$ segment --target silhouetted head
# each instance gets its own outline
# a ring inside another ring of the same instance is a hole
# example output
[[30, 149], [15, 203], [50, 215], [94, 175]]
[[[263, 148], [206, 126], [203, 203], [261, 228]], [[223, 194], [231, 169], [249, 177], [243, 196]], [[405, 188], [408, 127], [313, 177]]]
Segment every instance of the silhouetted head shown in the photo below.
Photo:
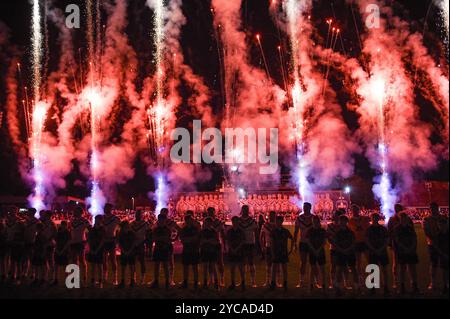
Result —
[[42, 213], [44, 214], [40, 216], [44, 217], [43, 218], [43, 220], [48, 221], [50, 220], [53, 214], [52, 211], [48, 210], [46, 210]]
[[215, 217], [215, 208], [211, 207], [208, 207], [207, 210], [207, 216], [213, 218]]
[[258, 216], [258, 220], [259, 224], [263, 224], [265, 223], [265, 219], [263, 214], [261, 214]]
[[243, 205], [241, 209], [241, 215], [244, 217], [248, 217], [249, 215], [249, 206], [247, 205]]
[[190, 211], [186, 212], [186, 213], [184, 217], [184, 220], [186, 225], [191, 225], [193, 221], [193, 214], [192, 216], [191, 211]]
[[277, 215], [275, 211], [271, 211], [269, 214], [269, 222], [271, 223], [275, 223], [276, 221], [276, 217]]
[[281, 215], [280, 215], [276, 217], [276, 226], [278, 227], [282, 227], [284, 221], [284, 217]]
[[135, 218], [137, 221], [141, 221], [143, 216], [143, 212], [141, 210], [137, 210], [135, 213]]
[[35, 215], [36, 217], [37, 210], [34, 208], [29, 208], [27, 211], [27, 216], [30, 218], [34, 217]]
[[395, 213], [395, 214], [399, 214], [404, 211], [404, 207], [401, 204], [397, 203], [397, 205], [396, 203], [394, 207]]
[[339, 220], [340, 216], [341, 216], [345, 215], [345, 211], [341, 210], [343, 209], [339, 209], [335, 211], [333, 215], [333, 221], [337, 223]]
[[351, 206], [352, 216], [354, 217], [358, 217], [360, 214], [360, 207], [357, 205], [353, 205]]
[[434, 202], [430, 204], [430, 208], [432, 215], [439, 215], [440, 213], [439, 209], [439, 205], [436, 203]]
[[68, 223], [66, 221], [62, 221], [60, 224], [59, 229], [64, 231], [68, 229]]
[[374, 224], [378, 224], [381, 219], [381, 218], [380, 214], [376, 213], [373, 213], [371, 216], [372, 223]]
[[312, 204], [308, 202], [305, 202], [303, 205], [303, 212], [306, 214], [310, 214], [312, 209]]
[[169, 212], [168, 208], [162, 208], [160, 211], [160, 215], [164, 215], [164, 216], [168, 217]]
[[192, 217], [194, 216], [194, 212], [191, 210], [187, 210], [185, 214], [185, 217], [189, 216]]
[[105, 203], [104, 210], [105, 215], [109, 215], [111, 214], [113, 209], [113, 205], [109, 203], [107, 203], [106, 205]]
[[39, 219], [41, 220], [45, 219], [45, 210], [41, 210], [39, 213]]

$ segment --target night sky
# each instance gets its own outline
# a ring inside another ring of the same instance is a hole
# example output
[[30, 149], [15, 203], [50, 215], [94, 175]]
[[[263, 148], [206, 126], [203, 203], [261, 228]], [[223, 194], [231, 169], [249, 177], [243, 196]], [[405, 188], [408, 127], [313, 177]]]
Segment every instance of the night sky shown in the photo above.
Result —
[[[189, 0], [182, 6], [188, 22], [183, 29], [182, 42], [186, 63], [192, 67], [195, 73], [203, 77], [206, 84], [213, 91], [212, 105], [218, 113], [220, 108], [219, 64], [213, 32], [213, 26], [209, 0]], [[251, 51], [252, 63], [257, 67], [263, 68], [263, 62], [260, 56], [258, 47], [254, 40], [254, 35], [259, 32], [264, 40], [264, 48], [272, 76], [281, 86], [282, 80], [276, 47], [279, 43], [278, 32], [269, 14], [267, 0], [244, 0], [242, 8], [243, 25], [248, 35], [248, 45]], [[0, 1], [0, 19], [10, 30], [12, 44], [20, 55], [26, 79], [30, 65], [28, 52], [31, 40], [30, 29], [31, 5], [27, 0]], [[349, 5], [343, 0], [327, 0], [315, 5], [312, 16], [318, 31], [317, 38], [326, 37], [327, 30], [325, 20], [334, 16], [342, 27], [345, 46], [350, 56], [358, 56], [359, 48], [352, 16]], [[144, 73], [153, 71], [151, 65], [153, 48], [150, 36], [152, 17], [152, 13], [143, 0], [130, 0], [128, 11], [129, 25], [127, 31], [131, 44], [137, 52], [140, 60], [150, 62], [140, 71]], [[28, 195], [30, 190], [21, 179], [17, 167], [17, 157], [14, 153], [7, 129], [6, 114], [3, 115], [0, 132], [0, 195]], [[426, 13], [432, 0], [406, 0], [402, 1], [392, 1], [397, 14], [412, 22], [413, 29], [423, 30]], [[144, 195], [153, 188], [153, 183], [146, 173], [142, 162], [137, 158], [135, 177], [126, 184], [118, 187], [118, 193], [125, 197]], [[428, 24], [425, 34], [425, 42], [432, 55], [438, 56], [442, 49], [438, 43], [443, 43], [441, 31], [436, 25], [438, 14], [436, 7], [432, 5], [428, 18]], [[87, 196], [87, 190], [83, 187], [77, 186], [76, 180], [85, 180], [78, 171], [74, 162], [74, 168], [67, 178], [68, 185], [66, 190], [60, 190], [61, 195]], [[356, 155], [356, 177], [371, 183], [374, 173], [370, 168], [368, 161], [362, 156]], [[417, 173], [417, 179], [430, 179], [448, 181], [449, 165], [448, 161], [441, 161], [439, 169], [427, 174]], [[0, 51], [0, 110], [5, 112], [4, 76], [7, 67], [3, 47]], [[432, 123], [436, 120], [433, 112], [425, 99], [418, 95], [416, 101], [419, 106], [422, 120]], [[357, 114], [343, 107], [342, 112], [347, 126], [354, 131], [359, 127]], [[199, 190], [210, 190], [220, 183], [221, 175], [220, 169], [216, 167], [214, 177], [210, 182], [197, 185]], [[331, 83], [338, 95], [338, 101], [345, 106], [346, 95], [339, 92], [340, 83], [338, 78], [331, 76]], [[76, 47], [86, 49], [84, 38], [84, 26], [76, 32]], [[53, 1], [62, 9], [68, 4], [75, 3], [83, 6], [84, 1], [66, 0]], [[50, 23], [49, 34], [51, 39], [57, 36], [55, 28]], [[56, 41], [50, 41], [50, 52], [58, 52]], [[185, 117], [176, 125], [184, 126], [193, 119]], [[55, 68], [57, 59], [50, 57], [49, 69]], [[361, 26], [362, 22], [358, 13], [356, 24]], [[338, 181], [331, 187], [340, 187], [343, 181]], [[433, 143], [439, 142], [438, 136], [433, 136]]]

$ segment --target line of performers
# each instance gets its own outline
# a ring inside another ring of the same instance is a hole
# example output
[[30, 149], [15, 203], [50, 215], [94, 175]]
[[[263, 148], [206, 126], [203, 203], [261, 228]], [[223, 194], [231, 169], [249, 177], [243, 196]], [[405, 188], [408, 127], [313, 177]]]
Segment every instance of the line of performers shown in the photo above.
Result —
[[233, 201], [237, 201], [239, 207], [246, 205], [248, 206], [251, 214], [260, 213], [266, 214], [271, 211], [289, 213], [294, 213], [299, 211], [297, 204], [300, 198], [296, 195], [279, 194], [257, 195], [253, 194], [235, 199], [230, 195], [207, 195], [181, 196], [175, 207], [177, 212], [182, 212], [191, 211], [196, 214], [200, 214], [206, 211], [210, 207], [214, 208], [219, 213], [227, 213], [231, 211], [233, 207], [230, 207]]
[[[232, 226], [227, 225], [217, 217], [214, 207], [207, 208], [207, 215], [202, 224], [195, 219], [192, 211], [186, 212], [183, 223], [179, 224], [169, 217], [169, 209], [163, 208], [154, 224], [145, 220], [141, 211], [136, 211], [134, 221], [121, 220], [114, 214], [111, 203], [104, 206], [104, 215], [96, 215], [93, 225], [85, 218], [81, 207], [76, 208], [70, 221], [62, 221], [58, 227], [52, 220], [52, 211], [41, 211], [39, 220], [35, 216], [36, 210], [31, 209], [22, 217], [15, 210], [0, 218], [0, 272], [3, 283], [6, 279], [16, 284], [27, 283], [30, 279], [33, 284], [51, 283], [57, 285], [58, 275], [70, 263], [80, 265], [84, 284], [88, 279], [88, 269], [86, 261], [90, 263], [91, 285], [101, 287], [111, 274], [113, 284], [124, 287], [128, 271], [131, 287], [136, 284], [136, 263], [140, 264], [141, 275], [140, 282], [144, 284], [148, 256], [154, 264], [152, 288], [159, 287], [160, 267], [164, 269], [165, 287], [174, 286], [174, 244], [180, 240], [182, 245], [181, 261], [183, 266], [183, 277], [182, 288], [188, 288], [190, 271], [194, 276], [194, 287], [199, 288], [199, 265], [203, 266], [203, 288], [214, 286], [216, 290], [224, 286], [224, 255], [230, 266], [231, 290], [237, 286], [236, 273], [240, 272], [240, 285], [244, 290], [246, 286], [246, 271], [250, 271], [250, 287], [257, 287], [256, 276], [256, 256], [259, 251], [266, 261], [266, 285], [274, 290], [278, 279], [282, 279], [282, 285], [287, 290], [288, 278], [288, 265], [291, 253], [298, 252], [300, 259], [299, 288], [305, 284], [307, 264], [310, 265], [309, 289], [327, 289], [327, 280], [339, 295], [350, 281], [355, 292], [359, 293], [365, 280], [363, 260], [380, 267], [385, 293], [389, 293], [387, 266], [392, 262], [394, 285], [403, 295], [406, 291], [407, 277], [411, 280], [413, 292], [418, 293], [418, 238], [412, 221], [399, 203], [395, 207], [395, 215], [389, 219], [387, 225], [380, 224], [380, 214], [373, 214], [370, 218], [362, 215], [358, 206], [353, 205], [348, 218], [345, 210], [336, 210], [332, 222], [325, 227], [318, 216], [312, 213], [312, 205], [304, 202], [302, 214], [296, 216], [294, 233], [284, 227], [284, 217], [272, 211], [267, 219], [261, 218], [257, 221], [253, 218], [247, 205], [242, 206], [240, 216], [232, 216]], [[424, 220], [423, 225], [428, 245], [431, 270], [430, 288], [436, 289], [438, 269], [442, 272], [443, 293], [448, 294], [448, 255], [449, 233], [448, 218], [440, 214], [438, 205], [432, 204], [431, 215]], [[329, 276], [325, 273], [328, 259], [331, 265]], [[118, 284], [118, 261], [120, 261], [121, 280]], [[329, 243], [330, 249], [329, 258], [326, 247]]]

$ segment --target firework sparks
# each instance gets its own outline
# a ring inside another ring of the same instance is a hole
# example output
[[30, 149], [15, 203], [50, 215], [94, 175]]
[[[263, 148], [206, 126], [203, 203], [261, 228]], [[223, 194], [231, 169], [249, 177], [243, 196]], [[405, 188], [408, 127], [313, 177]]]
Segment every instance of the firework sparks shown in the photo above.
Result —
[[153, 125], [154, 129], [152, 133], [155, 141], [158, 166], [161, 165], [160, 151], [164, 146], [164, 137], [166, 129], [167, 113], [167, 104], [164, 98], [164, 55], [163, 57], [164, 49], [164, 13], [165, 9], [163, 0], [154, 0], [154, 7], [155, 11], [154, 16], [154, 32], [156, 72], [156, 100], [150, 109], [149, 114], [149, 120]]
[[165, 180], [164, 174], [162, 173], [164, 169], [163, 154], [165, 150], [165, 137], [167, 129], [167, 123], [169, 106], [164, 97], [164, 78], [165, 74], [164, 63], [164, 41], [165, 37], [164, 30], [164, 23], [165, 9], [163, 0], [150, 0], [149, 3], [154, 10], [154, 20], [153, 24], [154, 28], [155, 61], [156, 67], [156, 99], [148, 111], [148, 117], [150, 125], [150, 135], [153, 141], [156, 166], [156, 173], [154, 176], [157, 181], [156, 186], [157, 207], [161, 208], [167, 205], [164, 194], [167, 190], [167, 186]]
[[168, 197], [168, 193], [167, 184], [164, 176], [161, 172], [161, 174], [157, 175], [156, 179], [157, 183], [156, 188], [156, 200], [157, 204], [156, 209], [156, 215], [157, 213], [158, 215], [162, 208], [168, 207], [167, 206]]
[[32, 45], [33, 87], [34, 100], [32, 114], [31, 125], [32, 129], [30, 142], [32, 165], [33, 163], [32, 176], [34, 183], [34, 191], [30, 198], [30, 203], [38, 212], [45, 208], [44, 199], [45, 201], [45, 194], [44, 179], [45, 173], [42, 166], [43, 158], [41, 151], [42, 136], [47, 112], [49, 105], [40, 101], [41, 72], [42, 54], [42, 41], [41, 18], [39, 0], [33, 0], [32, 17]]
[[307, 179], [308, 173], [308, 168], [304, 161], [305, 148], [304, 133], [304, 105], [301, 97], [302, 93], [301, 81], [301, 77], [299, 73], [300, 65], [299, 61], [300, 55], [300, 49], [298, 40], [299, 36], [299, 20], [301, 16], [301, 11], [300, 4], [295, 0], [286, 0], [285, 7], [289, 25], [289, 29], [293, 70], [294, 70], [293, 75], [294, 84], [292, 90], [292, 95], [293, 109], [295, 121], [295, 129], [296, 151], [298, 164], [297, 165], [296, 179], [299, 193], [302, 201], [309, 200], [308, 198], [311, 193], [309, 184]]
[[42, 102], [38, 102], [34, 107], [32, 118], [32, 126], [31, 147], [31, 157], [33, 160], [32, 176], [34, 180], [34, 192], [30, 199], [31, 205], [39, 211], [45, 208], [44, 199], [45, 201], [45, 188], [44, 186], [45, 172], [43, 168], [43, 163], [44, 157], [41, 146], [42, 142], [42, 135], [48, 110], [50, 106], [48, 103]]
[[266, 57], [264, 51], [263, 46], [262, 48], [261, 38], [260, 34], [257, 34], [256, 37], [260, 50], [263, 60], [266, 72], [268, 79], [270, 79], [271, 78], [269, 69]]
[[[269, 50], [271, 41], [264, 41], [264, 34], [272, 37], [266, 26], [258, 26], [259, 34], [253, 34], [253, 46], [249, 46], [249, 33], [256, 28], [247, 28], [248, 21], [242, 23], [242, 1], [213, 0], [211, 4], [219, 65], [219, 73], [215, 79], [220, 86], [224, 113], [210, 112], [211, 125], [221, 124], [221, 128], [263, 126], [279, 127], [284, 138], [280, 139], [300, 197], [299, 206], [305, 201], [313, 202], [312, 189], [329, 187], [337, 176], [348, 178], [353, 172], [352, 153], [365, 152], [372, 166], [378, 173], [373, 190], [381, 204], [383, 213], [389, 218], [395, 198], [411, 185], [414, 170], [427, 171], [440, 159], [443, 142], [432, 149], [429, 142], [434, 130], [448, 141], [448, 125], [428, 127], [417, 115], [419, 95], [432, 103], [443, 120], [448, 119], [448, 65], [429, 53], [421, 35], [411, 33], [407, 21], [395, 16], [396, 9], [386, 11], [380, 28], [357, 30], [355, 39], [346, 39], [352, 35], [341, 27], [339, 11], [330, 16], [320, 14], [312, 20], [308, 13], [320, 4], [311, 0], [276, 0], [270, 2], [270, 9], [277, 26], [279, 46], [275, 57], [279, 59], [282, 88], [271, 77], [276, 69], [265, 49]], [[195, 59], [184, 59], [181, 28], [187, 21], [183, 14], [181, 0], [146, 0], [152, 14], [153, 72], [147, 76], [137, 71], [149, 67], [150, 61], [138, 58], [146, 55], [135, 50], [133, 41], [128, 34], [127, 1], [119, 0], [101, 10], [101, 1], [85, 0], [86, 24], [84, 45], [74, 41], [64, 24], [64, 17], [56, 3], [49, 3], [45, 14], [42, 0], [32, 0], [31, 74], [29, 80], [18, 60], [11, 64], [8, 79], [8, 126], [17, 151], [27, 149], [33, 165], [30, 171], [24, 156], [20, 170], [24, 178], [31, 180], [33, 190], [30, 200], [31, 205], [41, 210], [59, 188], [63, 190], [72, 160], [79, 160], [82, 173], [91, 181], [90, 210], [93, 215], [100, 214], [106, 197], [113, 199], [115, 186], [133, 177], [133, 160], [142, 152], [151, 152], [148, 171], [154, 178], [156, 190], [154, 194], [159, 209], [167, 205], [167, 196], [200, 176], [195, 169], [180, 169], [166, 160], [170, 144], [169, 132], [176, 122], [174, 110], [186, 112], [188, 116], [203, 116], [214, 100], [207, 87], [184, 60], [194, 63]], [[225, 162], [223, 174], [237, 188], [248, 189], [249, 185], [255, 184], [250, 165], [229, 165]], [[59, 28], [60, 58], [57, 64], [46, 43], [53, 40], [54, 32], [47, 34], [46, 16]], [[345, 109], [359, 113], [359, 128], [350, 130], [342, 118]], [[448, 33], [448, 1], [434, 0], [442, 17], [440, 25]], [[352, 47], [351, 59], [346, 53], [345, 45], [356, 41], [360, 43], [361, 55]], [[415, 71], [414, 90], [405, 65], [411, 65]], [[246, 158], [246, 149], [233, 151], [233, 158]], [[344, 94], [336, 89], [335, 80], [342, 77]], [[359, 137], [365, 145], [361, 149], [353, 147]], [[22, 128], [17, 124], [23, 113], [26, 119]], [[359, 1], [362, 14], [368, 1]], [[149, 147], [139, 141], [148, 137]], [[108, 117], [114, 122], [106, 129]], [[27, 143], [21, 141], [26, 129]], [[16, 107], [16, 100], [21, 102], [19, 112]], [[342, 101], [348, 94], [352, 101]], [[255, 48], [260, 50], [260, 54], [252, 54]], [[47, 72], [47, 65], [52, 65], [51, 73]], [[22, 89], [15, 89], [16, 81]], [[255, 65], [260, 57], [260, 68]], [[406, 49], [413, 55], [403, 54]], [[80, 48], [74, 51], [75, 42]]]
[[87, 27], [86, 32], [88, 48], [88, 56], [90, 67], [91, 73], [92, 71], [92, 64], [94, 60], [94, 32], [93, 27], [94, 29], [93, 14], [93, 4], [92, 0], [88, 0], [86, 1], [87, 23]]
[[40, 98], [41, 73], [42, 53], [42, 41], [41, 18], [39, 0], [33, 0], [32, 17], [32, 55], [33, 77], [33, 89], [35, 104]]
[[99, 155], [99, 133], [101, 120], [105, 115], [104, 98], [100, 87], [87, 87], [82, 95], [90, 107], [91, 129], [91, 157], [90, 161], [91, 177], [92, 188], [91, 189], [91, 195], [88, 199], [90, 206], [89, 212], [94, 216], [101, 214], [103, 206], [106, 201], [100, 186], [99, 177], [100, 164]]
[[449, 33], [449, 0], [441, 0], [440, 4], [441, 12], [444, 24], [444, 26], [448, 39]]
[[374, 78], [372, 85], [372, 93], [376, 98], [378, 102], [378, 121], [379, 137], [380, 141], [379, 145], [380, 145], [379, 149], [380, 153], [384, 158], [386, 154], [385, 149], [385, 134], [384, 113], [385, 87], [385, 81], [380, 78]]
[[[107, 95], [109, 88], [103, 86], [101, 71], [101, 54], [100, 45], [101, 41], [100, 18], [100, 5], [98, 1], [94, 8], [93, 0], [86, 0], [87, 24], [86, 36], [88, 48], [88, 62], [89, 68], [87, 73], [89, 81], [88, 85], [81, 94], [81, 100], [89, 107], [91, 126], [90, 124], [91, 142], [91, 155], [89, 165], [90, 166], [91, 194], [87, 201], [90, 205], [89, 211], [91, 215], [95, 216], [103, 213], [103, 206], [107, 202], [101, 186], [100, 179], [100, 173], [102, 170], [102, 164], [100, 151], [101, 135], [101, 122], [105, 117], [110, 109], [107, 106]], [[95, 30], [97, 27], [97, 44], [95, 40]]]
[[159, 106], [161, 101], [163, 98], [163, 79], [164, 75], [163, 64], [163, 56], [164, 34], [164, 0], [155, 0], [155, 14], [154, 21], [155, 39], [154, 37], [155, 45], [155, 57], [156, 65], [157, 87], [157, 103]]
[[381, 202], [381, 211], [385, 217], [386, 223], [392, 215], [394, 205], [396, 200], [396, 196], [391, 184], [388, 167], [388, 149], [385, 131], [385, 112], [386, 86], [386, 81], [381, 77], [372, 77], [371, 82], [371, 90], [374, 97], [378, 104], [378, 114], [377, 118], [378, 134], [378, 141], [377, 150], [379, 157], [379, 168], [381, 172], [381, 176], [379, 176], [379, 182], [373, 186], [374, 195], [378, 197]]

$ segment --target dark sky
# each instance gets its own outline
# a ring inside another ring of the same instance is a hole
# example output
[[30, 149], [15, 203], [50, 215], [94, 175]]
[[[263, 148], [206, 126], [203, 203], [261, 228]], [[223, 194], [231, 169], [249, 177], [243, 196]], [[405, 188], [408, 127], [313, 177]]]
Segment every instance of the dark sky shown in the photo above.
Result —
[[[218, 65], [210, 11], [210, 0], [186, 0], [183, 9], [188, 22], [183, 30], [182, 41], [186, 61], [196, 73], [202, 76], [214, 93], [212, 104], [217, 106], [219, 97]], [[244, 0], [242, 7], [243, 24], [250, 37], [258, 32], [262, 35], [271, 74], [281, 86], [282, 80], [279, 68], [277, 51], [266, 48], [276, 48], [279, 40], [277, 31], [268, 13], [268, 0]], [[26, 0], [0, 1], [0, 20], [8, 26], [11, 32], [12, 42], [22, 54], [22, 65], [29, 66], [27, 53], [30, 45], [30, 28], [31, 4]], [[151, 12], [145, 5], [145, 0], [129, 0], [129, 26], [127, 30], [131, 43], [137, 52], [140, 60], [151, 61], [151, 43], [149, 36], [151, 25]], [[0, 194], [26, 195], [29, 191], [20, 178], [17, 169], [17, 159], [11, 147], [4, 115], [0, 133]], [[323, 21], [335, 14], [342, 27], [346, 47], [351, 54], [358, 55], [358, 48], [354, 23], [349, 7], [344, 0], [324, 1], [317, 1], [313, 11], [313, 19], [316, 25], [324, 25]], [[432, 0], [404, 0], [402, 1], [391, 1], [396, 9], [396, 13], [413, 22], [413, 29], [422, 30], [426, 13]], [[152, 187], [152, 183], [146, 175], [144, 165], [137, 159], [136, 164], [136, 177], [125, 185], [120, 187], [119, 191], [129, 194], [146, 194]], [[426, 34], [426, 44], [433, 51], [433, 44], [441, 42], [442, 36], [435, 22], [438, 17], [436, 8], [432, 5], [428, 19], [429, 24]], [[370, 181], [374, 175], [363, 156], [356, 156], [356, 174]], [[448, 161], [442, 161], [438, 170], [429, 174], [420, 176], [422, 178], [448, 180]], [[87, 191], [74, 186], [73, 182], [80, 177], [75, 170], [68, 178], [68, 190], [63, 192], [83, 196]], [[0, 108], [5, 104], [4, 76], [6, 68], [4, 61], [0, 61]], [[357, 115], [343, 108], [344, 119], [351, 130], [357, 129]], [[418, 103], [421, 103], [421, 117], [427, 121], [433, 121], [433, 116], [429, 114], [429, 107], [418, 96]], [[251, 52], [253, 64], [263, 66], [257, 47], [253, 46]], [[83, 6], [84, 1], [67, 0], [54, 0], [58, 7], [63, 8], [68, 4], [75, 3]], [[219, 169], [211, 183], [197, 185], [201, 190], [213, 187], [220, 179]], [[85, 48], [82, 28], [78, 35], [75, 47]], [[49, 30], [51, 39], [57, 34], [51, 26]], [[57, 59], [50, 59], [50, 70]], [[326, 35], [326, 27], [317, 29]], [[50, 41], [50, 49], [56, 45], [55, 41]], [[332, 83], [336, 90], [340, 83]], [[338, 99], [345, 100], [338, 92]]]

